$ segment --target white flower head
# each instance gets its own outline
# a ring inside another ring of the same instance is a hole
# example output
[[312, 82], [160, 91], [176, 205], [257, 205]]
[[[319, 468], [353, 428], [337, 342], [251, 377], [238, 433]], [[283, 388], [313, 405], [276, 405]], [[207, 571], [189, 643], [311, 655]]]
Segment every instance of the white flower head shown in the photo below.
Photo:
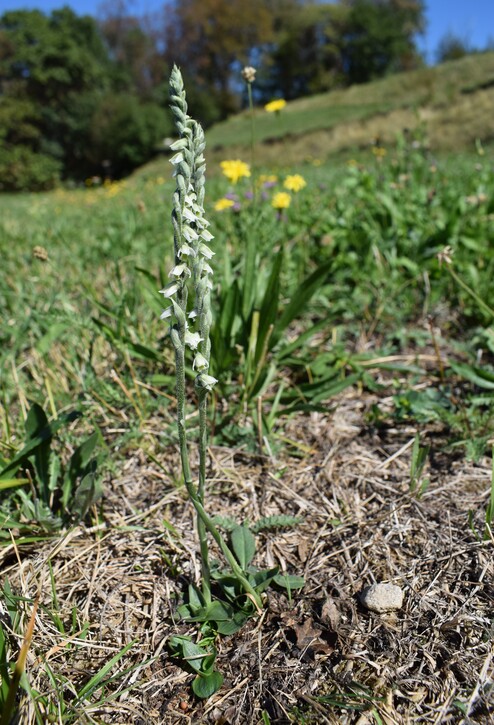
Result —
[[211, 391], [218, 380], [212, 376], [208, 375], [202, 372], [195, 378], [195, 383], [196, 387], [204, 389]]
[[169, 277], [179, 278], [183, 275], [188, 278], [191, 274], [186, 263], [180, 263], [182, 264], [175, 265], [169, 273]]
[[206, 245], [202, 243], [200, 243], [198, 249], [200, 254], [202, 254], [205, 258], [209, 260], [213, 257], [215, 253]]
[[186, 329], [185, 336], [185, 342], [192, 350], [196, 350], [199, 344], [203, 339], [198, 332], [191, 332]]
[[198, 233], [191, 227], [190, 226], [185, 224], [182, 228], [182, 233], [187, 242], [191, 242], [196, 241], [199, 237]]
[[179, 249], [178, 251], [178, 255], [181, 259], [184, 256], [190, 256], [195, 257], [195, 253], [191, 246], [187, 243], [183, 243]]
[[214, 237], [207, 229], [203, 229], [200, 234], [201, 238], [206, 242], [208, 242], [215, 238]]
[[199, 352], [196, 353], [193, 363], [193, 369], [198, 370], [198, 372], [202, 372], [208, 369], [209, 363], [205, 357]]
[[178, 283], [174, 281], [168, 284], [161, 290], [160, 289], [160, 293], [164, 295], [164, 297], [168, 299], [172, 297], [178, 291], [179, 287]]

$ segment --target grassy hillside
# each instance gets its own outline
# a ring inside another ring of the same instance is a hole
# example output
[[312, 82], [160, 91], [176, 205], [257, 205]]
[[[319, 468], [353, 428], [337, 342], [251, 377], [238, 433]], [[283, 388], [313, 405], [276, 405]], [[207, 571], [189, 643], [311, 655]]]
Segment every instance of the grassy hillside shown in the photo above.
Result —
[[[335, 153], [368, 146], [375, 137], [386, 143], [393, 142], [400, 131], [423, 125], [434, 149], [448, 151], [468, 148], [477, 138], [485, 142], [494, 138], [494, 53], [485, 53], [446, 63], [439, 66], [396, 75], [371, 83], [293, 101], [278, 115], [267, 114], [262, 107], [255, 110], [255, 141], [263, 145], [262, 155], [264, 163], [276, 164], [281, 157], [284, 163], [299, 163], [308, 157], [316, 157], [322, 160]], [[208, 131], [207, 137], [211, 159], [240, 156], [245, 158], [249, 152], [250, 140], [250, 115], [245, 112], [216, 125]]]
[[[478, 138], [484, 145], [494, 139], [494, 52], [471, 56], [434, 67], [395, 75], [377, 81], [289, 102], [280, 114], [268, 114], [262, 106], [255, 109], [256, 166], [270, 167], [296, 165], [313, 160], [334, 162], [335, 156], [342, 155], [347, 159], [349, 153], [368, 148], [377, 138], [386, 145], [394, 143], [398, 135], [406, 129], [415, 131], [420, 127], [427, 136], [434, 151], [447, 153], [470, 150]], [[226, 158], [241, 158], [250, 162], [251, 126], [250, 112], [244, 111], [207, 130], [207, 155], [210, 175], [218, 171], [218, 162]], [[168, 175], [167, 158], [158, 158], [136, 172], [136, 176]]]

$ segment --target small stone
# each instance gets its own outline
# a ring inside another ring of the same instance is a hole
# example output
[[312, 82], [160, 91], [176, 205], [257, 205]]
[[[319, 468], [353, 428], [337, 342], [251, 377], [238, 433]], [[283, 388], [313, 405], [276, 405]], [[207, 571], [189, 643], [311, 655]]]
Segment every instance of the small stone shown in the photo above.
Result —
[[359, 596], [361, 603], [368, 609], [375, 612], [381, 613], [399, 610], [403, 606], [404, 592], [399, 586], [392, 584], [378, 583], [365, 588], [361, 592]]

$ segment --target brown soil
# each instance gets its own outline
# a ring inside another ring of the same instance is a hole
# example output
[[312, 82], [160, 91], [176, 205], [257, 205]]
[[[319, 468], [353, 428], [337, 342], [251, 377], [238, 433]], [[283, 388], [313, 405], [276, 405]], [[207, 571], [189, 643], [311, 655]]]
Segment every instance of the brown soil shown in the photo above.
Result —
[[[123, 473], [107, 484], [102, 525], [89, 529], [79, 527], [57, 542], [19, 551], [13, 546], [0, 552], [4, 575], [14, 591], [32, 601], [40, 587], [41, 602], [27, 668], [32, 687], [44, 694], [52, 689], [43, 662], [68, 679], [63, 698], [70, 704], [72, 686], [79, 688], [130, 641], [135, 643], [111, 671], [124, 674], [106, 687], [104, 704], [84, 705], [72, 722], [125, 723], [207, 723], [239, 725], [247, 723], [323, 723], [399, 725], [409, 723], [492, 723], [494, 718], [492, 539], [482, 540], [490, 483], [491, 460], [469, 463], [460, 452], [446, 455], [438, 433], [423, 434], [433, 448], [428, 469], [430, 485], [420, 499], [409, 491], [410, 457], [415, 428], [405, 426], [375, 431], [364, 421], [373, 397], [354, 393], [342, 395], [332, 413], [292, 418], [283, 434], [297, 444], [298, 456], [259, 457], [234, 449], [212, 448], [207, 510], [250, 522], [271, 514], [288, 513], [303, 517], [303, 523], [291, 530], [258, 535], [258, 564], [305, 575], [306, 587], [290, 599], [285, 594], [270, 591], [264, 612], [236, 634], [219, 640], [218, 669], [226, 676], [222, 688], [206, 702], [195, 700], [189, 688], [192, 677], [175, 664], [167, 653], [167, 638], [174, 633], [194, 632], [194, 627], [178, 623], [174, 614], [187, 582], [198, 577], [199, 566], [192, 511], [182, 489], [172, 486], [180, 471], [176, 450], [163, 450], [159, 468], [140, 451], [128, 458]], [[391, 582], [402, 587], [406, 596], [402, 610], [385, 616], [367, 611], [357, 599], [362, 588], [375, 582]], [[47, 560], [51, 558], [60, 618], [68, 629], [75, 613], [80, 626], [89, 621], [89, 633], [71, 638], [60, 633], [51, 614], [55, 608]], [[31, 703], [23, 698], [20, 723], [35, 722]], [[480, 535], [476, 537], [468, 522], [469, 512]], [[32, 608], [26, 603], [26, 623]]]

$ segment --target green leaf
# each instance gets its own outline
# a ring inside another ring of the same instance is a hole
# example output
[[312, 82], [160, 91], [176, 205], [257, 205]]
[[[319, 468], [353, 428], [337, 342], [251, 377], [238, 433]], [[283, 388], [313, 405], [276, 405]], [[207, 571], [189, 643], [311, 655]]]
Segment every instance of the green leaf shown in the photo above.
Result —
[[192, 683], [192, 690], [196, 696], [202, 699], [206, 699], [210, 697], [222, 686], [224, 679], [220, 672], [214, 671], [206, 676], [202, 675], [196, 676]]
[[[42, 418], [39, 413], [39, 411], [45, 415], [40, 406], [35, 405], [38, 410], [34, 412], [29, 424], [29, 428], [33, 434], [29, 436], [24, 446], [15, 456], [0, 472], [0, 479], [6, 478], [8, 474], [15, 473], [18, 469], [28, 458], [33, 453], [37, 447], [45, 441], [51, 439], [58, 430], [67, 425], [81, 416], [79, 412], [74, 411], [60, 416], [55, 420], [39, 428], [36, 425], [36, 421], [40, 422]], [[26, 430], [28, 425], [26, 421]]]
[[252, 311], [255, 299], [256, 279], [258, 272], [256, 265], [256, 260], [257, 252], [256, 245], [256, 235], [254, 230], [249, 230], [245, 244], [244, 263], [244, 267], [242, 277], [243, 288], [242, 299], [242, 317], [245, 322], [249, 319]]
[[168, 641], [168, 645], [173, 656], [183, 660], [189, 670], [199, 673], [210, 674], [214, 661], [216, 653], [214, 649], [208, 650], [201, 642], [197, 643], [192, 642], [191, 638], [187, 636], [172, 636]]
[[301, 312], [306, 308], [310, 300], [319, 288], [326, 283], [328, 274], [333, 265], [333, 261], [330, 260], [317, 267], [317, 269], [303, 281], [300, 285], [290, 296], [290, 301], [286, 306], [281, 316], [276, 324], [275, 329], [270, 341], [270, 347], [272, 348], [280, 338], [288, 326], [295, 318], [300, 316]]
[[278, 574], [279, 570], [278, 566], [268, 570], [264, 570], [252, 572], [249, 572], [249, 580], [256, 590], [259, 593], [265, 590], [271, 583]]
[[93, 434], [82, 443], [74, 452], [71, 457], [69, 467], [69, 476], [72, 482], [74, 482], [87, 472], [87, 468], [91, 460], [92, 455], [97, 445], [101, 440], [101, 435], [98, 429]]
[[87, 474], [82, 480], [75, 492], [71, 506], [71, 513], [75, 514], [79, 521], [83, 519], [92, 505], [102, 497], [103, 490], [100, 478], [95, 471]]
[[453, 371], [462, 377], [468, 380], [479, 387], [489, 390], [494, 390], [494, 373], [484, 368], [481, 368], [465, 364], [452, 362], [450, 366]]
[[260, 314], [255, 357], [256, 365], [265, 353], [267, 344], [271, 335], [276, 319], [278, 312], [280, 292], [280, 280], [281, 268], [283, 260], [283, 251], [281, 248], [275, 257], [262, 302], [260, 308]]
[[112, 668], [135, 644], [138, 640], [134, 640], [127, 644], [98, 671], [84, 686], [77, 695], [74, 705], [80, 704], [91, 696], [95, 690], [102, 686], [104, 683], [105, 678]]
[[0, 480], [0, 491], [5, 490], [12, 488], [15, 488], [29, 484], [29, 479], [22, 479], [6, 479]]
[[247, 526], [243, 525], [235, 527], [231, 533], [231, 542], [234, 553], [242, 569], [245, 571], [254, 556], [256, 547], [255, 542], [255, 538]]
[[304, 520], [300, 517], [288, 515], [271, 515], [273, 516], [262, 517], [249, 528], [254, 534], [264, 530], [270, 530], [278, 528], [295, 526]]
[[274, 583], [279, 586], [284, 588], [290, 591], [296, 589], [300, 589], [304, 587], [305, 581], [303, 577], [296, 576], [294, 575], [280, 574], [274, 577]]

